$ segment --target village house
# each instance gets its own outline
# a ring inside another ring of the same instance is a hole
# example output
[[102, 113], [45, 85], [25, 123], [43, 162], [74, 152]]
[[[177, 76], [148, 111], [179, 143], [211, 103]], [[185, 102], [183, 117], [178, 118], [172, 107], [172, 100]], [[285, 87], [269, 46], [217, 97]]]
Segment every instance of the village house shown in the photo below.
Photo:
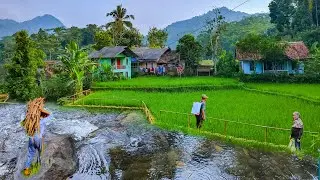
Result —
[[100, 64], [107, 64], [112, 66], [113, 68], [113, 72], [122, 74], [125, 78], [131, 79], [132, 72], [131, 69], [131, 61], [135, 62], [137, 60], [135, 60], [138, 56], [126, 46], [116, 46], [114, 47], [104, 47], [103, 49], [94, 52], [89, 55], [89, 58], [92, 59]]
[[199, 75], [204, 73], [210, 76], [211, 76], [212, 73], [211, 73], [213, 70], [214, 64], [213, 60], [202, 60], [198, 62], [197, 67], [197, 76], [199, 76]]
[[254, 74], [277, 73], [300, 74], [304, 74], [304, 63], [309, 57], [309, 50], [303, 42], [289, 42], [287, 47], [286, 47], [283, 60], [279, 60], [275, 62], [273, 61], [269, 61], [263, 60], [261, 54], [253, 53], [241, 52], [237, 47], [236, 52], [236, 59], [240, 61], [240, 68], [244, 74]]
[[133, 52], [138, 55], [138, 59], [132, 62], [132, 67], [133, 71], [138, 72], [152, 73], [156, 73], [157, 69], [158, 68], [163, 66], [166, 72], [171, 71], [176, 71], [176, 67], [180, 66], [179, 65], [183, 66], [183, 64], [180, 60], [180, 58], [179, 54], [173, 51], [169, 48], [157, 48], [139, 47], [141, 48], [137, 48], [133, 49]]

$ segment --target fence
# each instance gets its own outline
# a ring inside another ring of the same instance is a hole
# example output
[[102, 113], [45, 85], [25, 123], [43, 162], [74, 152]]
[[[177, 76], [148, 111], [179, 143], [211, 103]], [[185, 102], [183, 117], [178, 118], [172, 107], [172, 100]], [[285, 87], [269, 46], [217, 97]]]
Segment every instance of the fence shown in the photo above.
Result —
[[90, 94], [91, 94], [91, 90], [90, 89], [88, 90], [82, 91], [73, 95], [65, 97], [66, 98], [60, 98], [65, 100], [63, 101], [71, 102], [72, 105], [73, 103], [74, 105], [75, 101], [84, 96], [86, 96]]
[[124, 99], [116, 97], [109, 97], [107, 98], [91, 98], [85, 99], [87, 98], [82, 98], [78, 100], [74, 100], [69, 104], [66, 106], [80, 107], [101, 108], [116, 109], [137, 110], [142, 110], [150, 124], [154, 124], [155, 120], [155, 119], [150, 110], [147, 106], [145, 102], [140, 100], [134, 99]]
[[[224, 135], [226, 137], [230, 136], [231, 137], [244, 137], [245, 139], [254, 140], [261, 142], [276, 144], [281, 145], [287, 145], [288, 139], [290, 135], [291, 129], [280, 128], [276, 127], [266, 126], [234, 121], [216, 118], [208, 117], [207, 116], [206, 120], [215, 120], [211, 122], [219, 123], [217, 122], [223, 123], [219, 125], [213, 127], [215, 128], [207, 131], [212, 132]], [[194, 117], [194, 114], [176, 112], [172, 111], [160, 110], [159, 115], [159, 120], [165, 122], [164, 115], [171, 114], [177, 116], [181, 116], [177, 118], [173, 117], [169, 118], [169, 121], [173, 119], [178, 120], [178, 118], [183, 118], [187, 119], [186, 124], [189, 129], [193, 123], [191, 123], [191, 117]], [[303, 134], [304, 141], [308, 141], [304, 139], [308, 139], [309, 142], [304, 143], [309, 144], [311, 148], [311, 143], [315, 141], [315, 136], [319, 134], [318, 132], [304, 131], [304, 136]], [[248, 130], [242, 131], [240, 126], [244, 126], [247, 130], [247, 128], [251, 128], [249, 132]], [[233, 126], [233, 132], [228, 132], [229, 126]], [[273, 139], [270, 138], [271, 131], [273, 131], [274, 135]], [[312, 152], [316, 152], [316, 150], [313, 146]], [[287, 138], [283, 140], [281, 139], [282, 137]], [[255, 133], [250, 133], [250, 131], [254, 132]], [[282, 143], [279, 144], [279, 142], [284, 142]]]

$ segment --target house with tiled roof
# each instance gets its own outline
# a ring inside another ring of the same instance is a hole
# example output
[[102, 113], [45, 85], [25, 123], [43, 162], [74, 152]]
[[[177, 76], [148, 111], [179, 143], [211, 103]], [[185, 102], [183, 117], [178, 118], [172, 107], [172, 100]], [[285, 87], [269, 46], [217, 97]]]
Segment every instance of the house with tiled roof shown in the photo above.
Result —
[[156, 69], [161, 66], [163, 66], [168, 70], [172, 68], [176, 68], [179, 65], [181, 65], [180, 57], [179, 54], [173, 51], [169, 48], [155, 48], [143, 47], [140, 47], [132, 49], [133, 52], [138, 55], [137, 61], [136, 62], [132, 62], [132, 66], [135, 72], [136, 71], [147, 71], [153, 73], [155, 73]]
[[304, 74], [304, 63], [309, 57], [309, 51], [306, 45], [301, 41], [299, 42], [291, 42], [287, 43], [287, 46], [284, 52], [284, 59], [277, 61], [268, 61], [264, 60], [262, 55], [258, 53], [247, 52], [243, 52], [238, 48], [236, 48], [236, 58], [240, 63], [240, 68], [244, 74], [254, 74], [277, 73], [300, 74]]

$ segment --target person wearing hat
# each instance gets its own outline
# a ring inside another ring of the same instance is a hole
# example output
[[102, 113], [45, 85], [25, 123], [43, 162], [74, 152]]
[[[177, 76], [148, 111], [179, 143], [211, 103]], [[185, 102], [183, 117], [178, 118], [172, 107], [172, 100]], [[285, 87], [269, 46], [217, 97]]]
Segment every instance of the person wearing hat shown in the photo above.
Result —
[[46, 126], [46, 122], [52, 118], [52, 115], [49, 114], [51, 113], [42, 108], [40, 118], [41, 118], [40, 123], [40, 132], [38, 132], [31, 137], [29, 137], [28, 146], [28, 152], [27, 159], [25, 163], [24, 174], [25, 176], [29, 176], [31, 173], [30, 167], [32, 163], [34, 157], [37, 152], [38, 154], [38, 160], [37, 158], [38, 163], [41, 163], [40, 157], [42, 149], [43, 141], [43, 137]]
[[203, 121], [206, 119], [205, 108], [206, 110], [206, 102], [208, 98], [208, 95], [207, 97], [204, 93], [202, 96], [202, 98], [200, 102], [201, 103], [200, 112], [199, 114], [195, 115], [196, 117], [196, 124], [198, 129], [200, 129], [202, 126]]

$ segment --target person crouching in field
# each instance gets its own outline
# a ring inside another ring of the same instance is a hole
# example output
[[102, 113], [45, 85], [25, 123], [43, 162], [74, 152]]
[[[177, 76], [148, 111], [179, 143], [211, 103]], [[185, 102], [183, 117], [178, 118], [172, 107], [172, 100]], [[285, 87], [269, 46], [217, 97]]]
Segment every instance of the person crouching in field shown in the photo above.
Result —
[[297, 150], [301, 150], [301, 139], [303, 132], [303, 123], [301, 119], [300, 114], [299, 112], [294, 112], [293, 115], [293, 124], [291, 132], [291, 138], [289, 139], [294, 139], [295, 143], [295, 147]]
[[207, 96], [203, 94], [202, 97], [201, 104], [200, 113], [194, 116], [196, 116], [196, 124], [198, 129], [200, 129], [202, 126], [203, 121], [206, 119], [205, 108], [206, 110], [206, 102], [208, 98]]

